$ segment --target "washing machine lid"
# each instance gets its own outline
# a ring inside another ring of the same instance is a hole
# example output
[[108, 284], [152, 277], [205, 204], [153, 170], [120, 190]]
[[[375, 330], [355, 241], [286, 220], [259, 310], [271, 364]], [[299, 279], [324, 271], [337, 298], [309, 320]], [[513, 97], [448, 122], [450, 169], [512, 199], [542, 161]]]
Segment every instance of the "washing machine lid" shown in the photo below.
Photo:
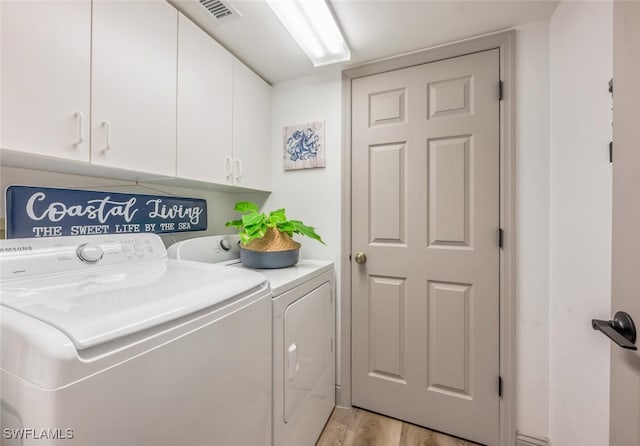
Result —
[[163, 259], [155, 261], [129, 264], [124, 267], [111, 267], [63, 274], [45, 275], [15, 280], [3, 281], [1, 285], [0, 305], [11, 308], [55, 327], [68, 336], [78, 350], [86, 349], [181, 318], [200, 311], [229, 303], [267, 286], [265, 277], [257, 273], [221, 266]]

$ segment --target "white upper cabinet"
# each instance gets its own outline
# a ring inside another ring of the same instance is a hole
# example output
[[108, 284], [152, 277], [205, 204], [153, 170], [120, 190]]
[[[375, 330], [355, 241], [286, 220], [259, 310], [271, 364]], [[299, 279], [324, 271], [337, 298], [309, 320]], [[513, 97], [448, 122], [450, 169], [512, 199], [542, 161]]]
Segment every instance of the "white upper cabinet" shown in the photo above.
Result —
[[126, 1], [116, 0], [30, 1], [0, 1], [0, 87], [0, 148], [25, 153], [27, 165], [41, 169], [46, 156], [65, 160], [57, 163], [55, 169], [77, 173], [77, 164], [65, 161], [79, 161], [98, 166], [87, 171], [122, 176], [121, 169], [160, 179], [169, 177], [267, 191], [271, 189], [271, 149], [270, 128], [271, 88], [268, 84], [165, 0]]
[[91, 161], [95, 164], [169, 176], [175, 175], [176, 157], [176, 134], [177, 10], [163, 0], [131, 1], [95, 0], [93, 4], [92, 86]]
[[232, 184], [232, 97], [233, 75], [233, 56], [186, 17], [180, 14], [178, 29], [178, 58], [177, 177], [222, 184]]
[[271, 190], [271, 145], [270, 132], [271, 122], [270, 118], [271, 88], [268, 84], [237, 59], [234, 59], [233, 86], [233, 148], [234, 162], [233, 171], [234, 185], [253, 189], [266, 190]]
[[65, 2], [0, 1], [1, 81], [1, 99], [0, 144], [1, 148], [85, 162], [89, 162], [90, 62], [91, 2], [82, 0]]

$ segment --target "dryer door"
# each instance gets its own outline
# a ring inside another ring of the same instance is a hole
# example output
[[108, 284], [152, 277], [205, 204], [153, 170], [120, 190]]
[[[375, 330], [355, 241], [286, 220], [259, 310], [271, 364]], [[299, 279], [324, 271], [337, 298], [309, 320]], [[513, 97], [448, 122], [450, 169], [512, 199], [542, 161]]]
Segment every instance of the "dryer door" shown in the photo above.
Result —
[[326, 381], [331, 374], [333, 364], [331, 360], [332, 338], [332, 316], [331, 289], [330, 283], [325, 283], [292, 304], [286, 309], [284, 319], [285, 362], [284, 391], [285, 402], [284, 407], [285, 423], [289, 423], [296, 415], [308, 398], [323, 399], [332, 397], [326, 393], [328, 387]]

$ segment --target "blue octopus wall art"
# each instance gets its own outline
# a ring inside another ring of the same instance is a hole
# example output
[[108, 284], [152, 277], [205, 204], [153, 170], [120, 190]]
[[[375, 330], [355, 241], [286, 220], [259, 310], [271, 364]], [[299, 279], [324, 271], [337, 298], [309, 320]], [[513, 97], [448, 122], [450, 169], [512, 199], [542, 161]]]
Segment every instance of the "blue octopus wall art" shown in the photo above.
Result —
[[310, 127], [305, 130], [295, 130], [287, 140], [287, 152], [291, 161], [305, 160], [317, 157], [320, 146], [319, 137]]

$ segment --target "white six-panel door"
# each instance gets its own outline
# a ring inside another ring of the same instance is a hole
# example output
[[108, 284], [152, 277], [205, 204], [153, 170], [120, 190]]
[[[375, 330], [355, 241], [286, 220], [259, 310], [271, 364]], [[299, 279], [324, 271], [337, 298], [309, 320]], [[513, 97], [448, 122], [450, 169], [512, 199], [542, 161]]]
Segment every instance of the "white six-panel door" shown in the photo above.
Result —
[[498, 240], [499, 218], [499, 50], [493, 50], [352, 80], [353, 183], [352, 253], [364, 252], [367, 263], [352, 263], [352, 355], [353, 405], [489, 445], [498, 444], [499, 420], [499, 251]]

